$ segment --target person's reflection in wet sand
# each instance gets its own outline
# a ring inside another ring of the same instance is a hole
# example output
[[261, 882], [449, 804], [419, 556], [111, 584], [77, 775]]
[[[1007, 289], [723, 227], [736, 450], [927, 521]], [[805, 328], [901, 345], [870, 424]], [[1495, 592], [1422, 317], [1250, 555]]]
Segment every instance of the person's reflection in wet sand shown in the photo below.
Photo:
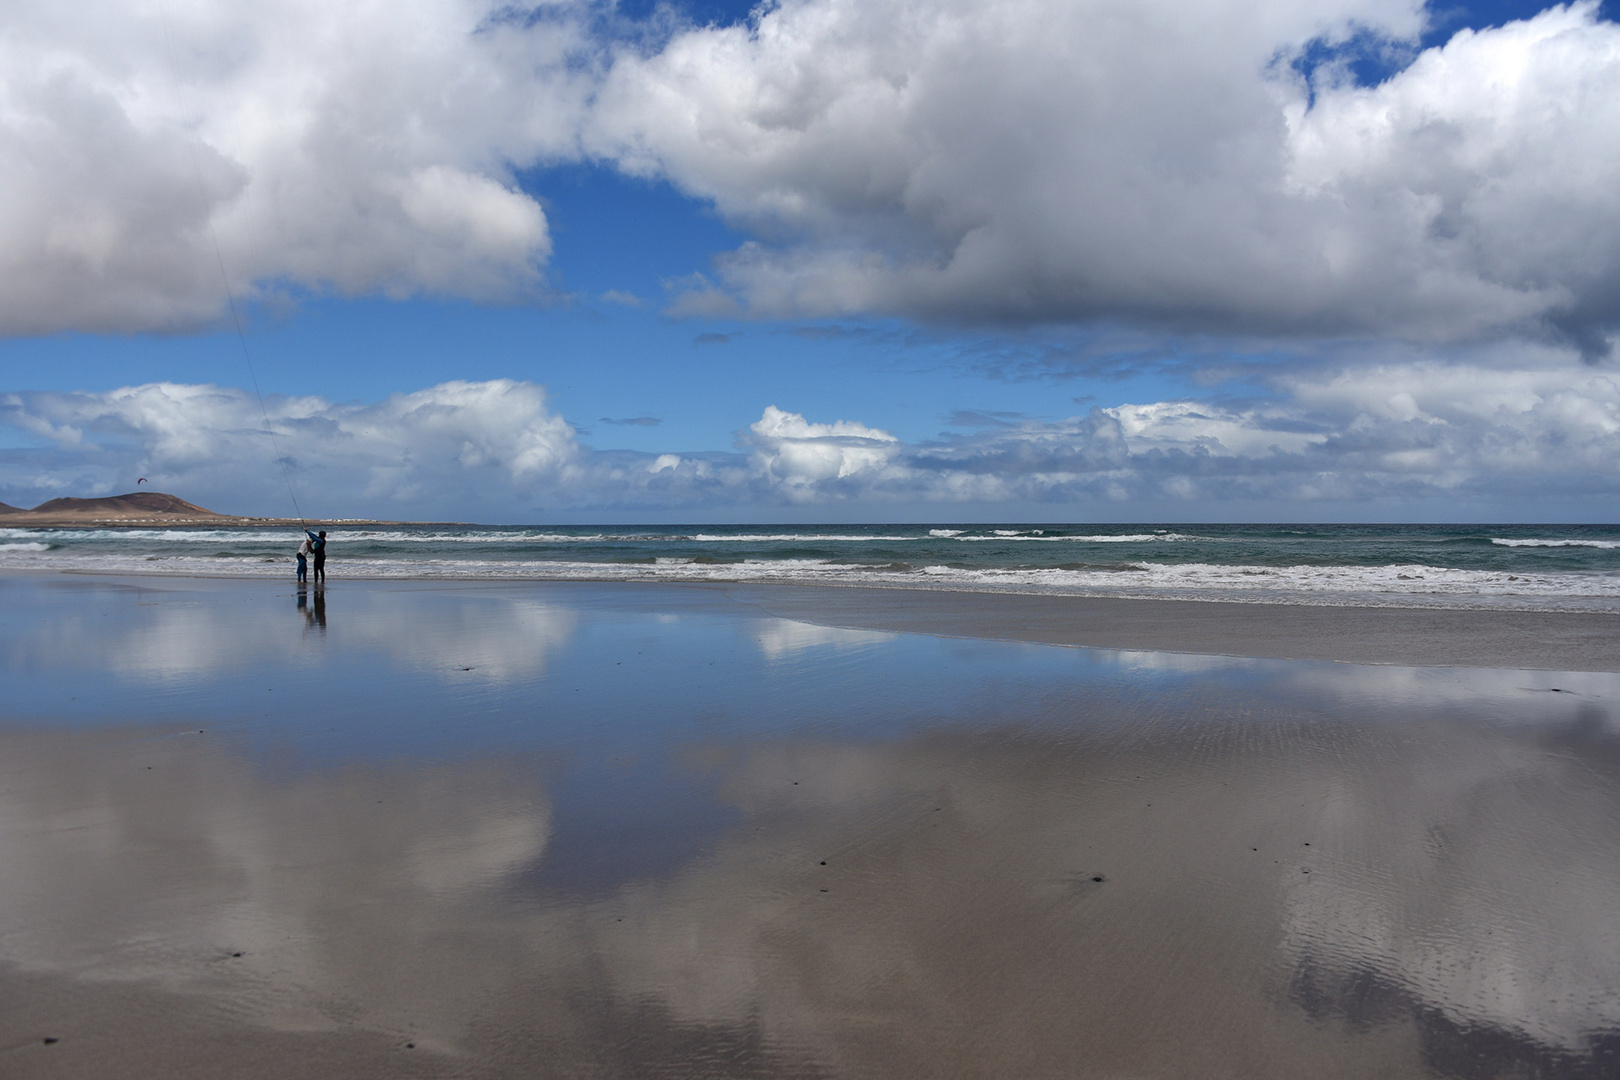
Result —
[[324, 633], [326, 628], [326, 613], [324, 589], [318, 586], [314, 589], [313, 606], [310, 606], [309, 590], [300, 584], [296, 594], [296, 608], [304, 617], [306, 629], [317, 628]]

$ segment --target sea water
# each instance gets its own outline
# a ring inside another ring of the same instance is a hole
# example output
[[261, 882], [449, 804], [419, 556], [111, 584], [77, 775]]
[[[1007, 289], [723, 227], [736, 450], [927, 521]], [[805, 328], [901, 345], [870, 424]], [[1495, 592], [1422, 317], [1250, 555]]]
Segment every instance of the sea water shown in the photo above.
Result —
[[[333, 577], [624, 580], [786, 583], [1325, 605], [1620, 611], [1620, 525], [926, 525], [541, 527], [448, 525], [330, 527], [330, 554]], [[290, 576], [300, 534], [293, 528], [0, 528], [0, 569], [265, 577]]]

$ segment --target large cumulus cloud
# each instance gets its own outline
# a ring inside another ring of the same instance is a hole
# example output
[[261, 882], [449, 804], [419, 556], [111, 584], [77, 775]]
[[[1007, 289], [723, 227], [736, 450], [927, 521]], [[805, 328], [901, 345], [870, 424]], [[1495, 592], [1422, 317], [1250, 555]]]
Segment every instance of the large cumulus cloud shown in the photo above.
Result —
[[898, 439], [888, 432], [851, 421], [816, 423], [772, 405], [765, 408], [760, 420], [750, 425], [742, 440], [752, 449], [753, 463], [763, 478], [785, 490], [791, 497], [813, 499], [825, 496], [830, 489], [859, 493], [876, 480], [891, 475], [902, 448]]
[[[509, 299], [540, 294], [552, 237], [537, 198], [513, 185], [519, 168], [588, 158], [672, 182], [757, 238], [721, 259], [718, 280], [681, 297], [678, 311], [898, 314], [922, 319], [1135, 324], [1202, 332], [1437, 341], [1554, 334], [1592, 358], [1605, 355], [1620, 305], [1620, 33], [1586, 1], [1417, 52], [1427, 15], [1418, 0], [779, 0], [744, 25], [685, 27], [665, 20], [614, 38], [611, 3], [559, 0], [521, 11], [486, 0], [411, 0], [334, 5], [282, 0], [244, 7], [202, 0], [154, 8], [103, 0], [73, 10], [29, 0], [10, 6], [0, 42], [0, 333], [187, 327], [221, 313], [220, 261], [241, 295], [304, 289]], [[1379, 86], [1356, 86], [1343, 63], [1305, 64], [1348, 46], [1415, 57]]]
[[1423, 21], [1421, 5], [1393, 0], [1322, 0], [1318, 3], [1138, 0], [945, 0], [785, 0], [750, 27], [693, 29], [651, 56], [622, 55], [609, 74], [588, 133], [593, 147], [627, 167], [669, 176], [763, 238], [726, 258], [720, 286], [686, 297], [687, 309], [796, 313], [895, 312], [926, 318], [1054, 321], [1110, 319], [1225, 332], [1450, 340], [1554, 328], [1599, 355], [1620, 308], [1620, 29], [1599, 20], [1594, 2], [1553, 9], [1530, 21], [1457, 36], [1375, 88], [1355, 87], [1333, 63], [1300, 74], [1305, 49], [1357, 37], [1393, 48], [1414, 45]]
[[1569, 358], [1528, 369], [1411, 361], [1282, 375], [1266, 397], [1129, 402], [1065, 418], [985, 417], [927, 440], [907, 441], [862, 420], [808, 418], [772, 404], [737, 434], [734, 451], [602, 452], [580, 442], [572, 425], [549, 408], [543, 387], [510, 380], [447, 383], [369, 404], [337, 404], [318, 397], [257, 400], [244, 390], [158, 383], [102, 393], [16, 393], [0, 395], [0, 427], [14, 446], [0, 451], [0, 499], [23, 506], [60, 494], [107, 494], [130, 489], [139, 475], [220, 511], [285, 514], [289, 479], [307, 512], [318, 515], [537, 521], [559, 511], [647, 516], [782, 513], [911, 514], [918, 518], [1097, 515], [1134, 519], [1201, 519], [1222, 512], [1372, 516], [1407, 513], [1442, 495], [1450, 508], [1497, 518], [1584, 516], [1620, 493], [1620, 379]]
[[96, 0], [73, 7], [23, 0], [8, 5], [0, 36], [0, 249], [0, 333], [37, 333], [65, 329], [121, 331], [194, 327], [224, 312], [226, 274], [237, 296], [262, 296], [282, 287], [391, 295], [455, 295], [498, 301], [539, 294], [551, 243], [546, 215], [535, 200], [515, 187], [510, 168], [569, 145], [576, 122], [580, 80], [567, 71], [581, 44], [573, 22], [555, 18], [526, 27], [492, 17], [500, 8], [477, 0], [420, 0], [332, 5], [300, 0], [243, 5], [207, 0], [152, 5]]

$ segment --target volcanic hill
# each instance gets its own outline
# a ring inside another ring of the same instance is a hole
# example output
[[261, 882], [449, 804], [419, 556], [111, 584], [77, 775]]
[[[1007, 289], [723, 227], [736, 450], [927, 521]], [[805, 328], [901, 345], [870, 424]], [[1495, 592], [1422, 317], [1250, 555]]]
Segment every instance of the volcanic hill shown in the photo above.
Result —
[[[63, 497], [50, 500], [31, 509], [16, 508], [0, 502], [0, 517], [7, 527], [44, 527], [48, 528], [170, 526], [196, 525], [215, 526], [300, 526], [332, 523], [325, 521], [235, 516], [219, 514], [170, 494], [153, 491], [138, 491], [115, 496], [96, 498]], [[347, 524], [396, 524], [389, 522], [353, 519]]]

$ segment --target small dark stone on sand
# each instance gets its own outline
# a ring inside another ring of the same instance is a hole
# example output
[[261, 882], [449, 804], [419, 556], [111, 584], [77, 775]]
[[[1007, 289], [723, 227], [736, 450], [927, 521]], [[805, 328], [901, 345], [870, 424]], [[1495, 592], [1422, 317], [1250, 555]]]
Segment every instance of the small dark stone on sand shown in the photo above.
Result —
[[231, 954], [233, 958], [239, 958], [243, 956], [243, 952], [234, 952]]
[[415, 1049], [416, 1045], [413, 1043], [407, 1043], [406, 1046], [407, 1049]]
[[1096, 883], [1101, 883], [1105, 881], [1104, 877], [1100, 875], [1096, 875], [1098, 876], [1093, 876], [1091, 880]]
[[42, 1041], [44, 1045], [51, 1045], [59, 1042], [59, 1038], [46, 1036]]
[[829, 889], [825, 888], [821, 888], [819, 891], [823, 893], [825, 893], [829, 892]]
[[1257, 847], [1253, 847], [1252, 849], [1251, 847], [1251, 851], [1258, 852], [1258, 848]]
[[1311, 846], [1309, 842], [1304, 842], [1303, 846]]

